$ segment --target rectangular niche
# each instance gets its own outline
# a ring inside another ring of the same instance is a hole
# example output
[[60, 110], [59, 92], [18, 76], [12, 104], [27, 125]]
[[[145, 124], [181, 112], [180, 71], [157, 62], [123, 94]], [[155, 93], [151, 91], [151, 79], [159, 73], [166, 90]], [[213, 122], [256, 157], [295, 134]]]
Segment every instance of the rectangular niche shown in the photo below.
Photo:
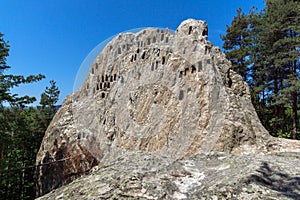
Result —
[[199, 61], [197, 64], [198, 71], [199, 73], [202, 69], [202, 61]]
[[184, 97], [184, 91], [182, 90], [180, 90], [179, 96], [179, 100], [182, 100]]

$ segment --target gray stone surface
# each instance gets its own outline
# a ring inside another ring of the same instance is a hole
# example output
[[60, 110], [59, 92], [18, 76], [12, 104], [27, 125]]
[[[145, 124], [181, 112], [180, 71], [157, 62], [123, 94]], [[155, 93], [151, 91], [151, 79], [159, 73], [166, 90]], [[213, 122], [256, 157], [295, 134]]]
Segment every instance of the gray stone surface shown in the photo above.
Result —
[[231, 70], [231, 64], [225, 57], [218, 47], [213, 46], [207, 39], [208, 29], [205, 22], [190, 19], [181, 23], [173, 35], [168, 29], [164, 30], [149, 28], [135, 34], [131, 33], [120, 34], [111, 41], [98, 56], [90, 69], [89, 74], [81, 88], [66, 99], [47, 130], [37, 157], [37, 164], [43, 165], [37, 169], [38, 186], [37, 184], [38, 195], [44, 194], [71, 181], [88, 172], [95, 166], [129, 151], [138, 151], [153, 152], [171, 159], [180, 159], [199, 154], [213, 151], [237, 153], [251, 153], [275, 151], [299, 151], [300, 144], [294, 141], [282, 140], [272, 138], [261, 124], [250, 100], [249, 88], [239, 75]]
[[112, 161], [107, 161], [98, 167], [99, 169], [86, 176], [81, 177], [68, 185], [60, 188], [38, 199], [40, 200], [67, 199], [84, 199], [88, 200], [99, 199], [204, 199], [216, 200], [227, 199], [235, 200], [268, 199], [300, 199], [300, 167], [299, 163], [300, 157], [300, 153], [279, 153], [267, 155], [258, 154], [256, 155], [240, 155], [225, 153], [217, 153], [213, 152], [204, 154], [200, 154], [184, 159], [176, 159], [159, 155], [154, 153], [131, 152], [120, 155]]

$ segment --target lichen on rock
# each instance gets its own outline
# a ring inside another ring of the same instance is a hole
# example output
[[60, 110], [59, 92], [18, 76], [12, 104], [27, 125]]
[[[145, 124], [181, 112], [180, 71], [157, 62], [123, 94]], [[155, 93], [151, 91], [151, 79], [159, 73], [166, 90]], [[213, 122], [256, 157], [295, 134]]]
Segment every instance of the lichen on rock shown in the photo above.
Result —
[[113, 160], [108, 160], [101, 164], [98, 170], [80, 178], [67, 185], [60, 188], [38, 199], [40, 200], [61, 199], [128, 199], [205, 199], [209, 200], [220, 199], [287, 199], [297, 199], [300, 195], [300, 168], [299, 161], [300, 157], [299, 153], [280, 154], [280, 153], [264, 155], [263, 154], [249, 155], [240, 155], [225, 153], [217, 153], [213, 152], [204, 154], [199, 154], [188, 158], [178, 159], [157, 155], [156, 153], [136, 152], [129, 152], [118, 156]]

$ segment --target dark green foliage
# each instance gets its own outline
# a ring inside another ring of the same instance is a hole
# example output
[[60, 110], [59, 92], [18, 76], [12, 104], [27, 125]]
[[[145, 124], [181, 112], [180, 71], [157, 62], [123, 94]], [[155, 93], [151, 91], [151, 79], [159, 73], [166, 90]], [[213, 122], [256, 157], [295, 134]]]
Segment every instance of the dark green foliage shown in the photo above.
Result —
[[41, 129], [44, 130], [47, 128], [51, 121], [57, 109], [56, 104], [59, 98], [59, 95], [60, 91], [59, 91], [55, 81], [51, 80], [50, 83], [50, 87], [46, 87], [46, 89], [44, 93], [42, 93], [40, 101], [40, 105], [37, 107], [39, 111], [39, 124], [41, 125]]
[[3, 112], [7, 114], [7, 120], [9, 120], [6, 126], [10, 129], [9, 133], [4, 135], [5, 139], [5, 148], [3, 148], [3, 156], [1, 164], [1, 171], [0, 196], [4, 199], [32, 199], [34, 196], [34, 168], [26, 168], [33, 165], [34, 165], [36, 156], [42, 137], [34, 132], [34, 126], [32, 126], [35, 122], [36, 110], [33, 108], [24, 108], [14, 107], [12, 108], [4, 108]]
[[[298, 128], [300, 124], [298, 117], [300, 80], [299, 82], [300, 67], [300, 2], [291, 0], [269, 0], [264, 11], [257, 13], [252, 12], [248, 15], [244, 14], [239, 10], [231, 25], [227, 27], [227, 34], [221, 38], [225, 41], [223, 47], [228, 58], [232, 61], [234, 69], [250, 84], [252, 96], [252, 100], [258, 114], [263, 124], [273, 136], [287, 137], [296, 139], [299, 135]], [[248, 62], [237, 62], [238, 58], [243, 58]], [[242, 47], [247, 50], [248, 54], [241, 50]], [[246, 68], [248, 73], [244, 73]]]
[[2, 32], [1, 34], [0, 32], [0, 106], [3, 106], [4, 103], [8, 103], [11, 105], [19, 105], [23, 106], [23, 105], [31, 103], [35, 101], [35, 97], [24, 96], [19, 98], [17, 94], [11, 94], [11, 89], [15, 87], [17, 87], [21, 84], [33, 83], [42, 79], [46, 77], [45, 76], [40, 74], [38, 75], [33, 75], [26, 77], [20, 75], [4, 74], [5, 70], [9, 69], [11, 67], [6, 64], [6, 57], [9, 56], [9, 45], [8, 43], [4, 41]]
[[[0, 199], [34, 199], [35, 195], [34, 187], [35, 185], [34, 175], [36, 154], [39, 148], [46, 129], [56, 111], [55, 104], [58, 100], [59, 91], [54, 81], [51, 81], [51, 87], [47, 87], [45, 93], [42, 94], [41, 104], [40, 109], [30, 107], [26, 107], [26, 104], [34, 102], [36, 98], [27, 96], [20, 97], [16, 94], [11, 94], [11, 89], [17, 87], [21, 84], [27, 84], [41, 80], [45, 76], [41, 75], [33, 75], [26, 77], [19, 75], [5, 74], [5, 70], [10, 68], [6, 63], [6, 58], [9, 54], [9, 45], [3, 40], [3, 34], [0, 33]], [[40, 119], [46, 119], [44, 121]]]
[[249, 58], [249, 48], [251, 40], [250, 39], [250, 33], [248, 16], [244, 13], [243, 13], [241, 9], [237, 9], [237, 16], [235, 16], [231, 24], [231, 26], [227, 26], [226, 35], [221, 37], [224, 42], [223, 47], [225, 51], [227, 58], [231, 60], [233, 69], [237, 72], [243, 77], [244, 81], [247, 81], [248, 73], [248, 67], [250, 63]]

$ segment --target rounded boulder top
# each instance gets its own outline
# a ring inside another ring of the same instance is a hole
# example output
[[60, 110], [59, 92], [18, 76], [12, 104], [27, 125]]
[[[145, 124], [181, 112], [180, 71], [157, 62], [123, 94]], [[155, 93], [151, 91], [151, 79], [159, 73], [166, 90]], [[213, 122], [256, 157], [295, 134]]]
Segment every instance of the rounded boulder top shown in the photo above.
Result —
[[175, 35], [180, 35], [180, 36], [184, 35], [188, 35], [188, 36], [192, 35], [196, 37], [196, 39], [207, 38], [208, 34], [208, 27], [206, 22], [201, 20], [190, 19], [186, 19], [188, 20], [183, 21], [178, 27], [175, 33]]

